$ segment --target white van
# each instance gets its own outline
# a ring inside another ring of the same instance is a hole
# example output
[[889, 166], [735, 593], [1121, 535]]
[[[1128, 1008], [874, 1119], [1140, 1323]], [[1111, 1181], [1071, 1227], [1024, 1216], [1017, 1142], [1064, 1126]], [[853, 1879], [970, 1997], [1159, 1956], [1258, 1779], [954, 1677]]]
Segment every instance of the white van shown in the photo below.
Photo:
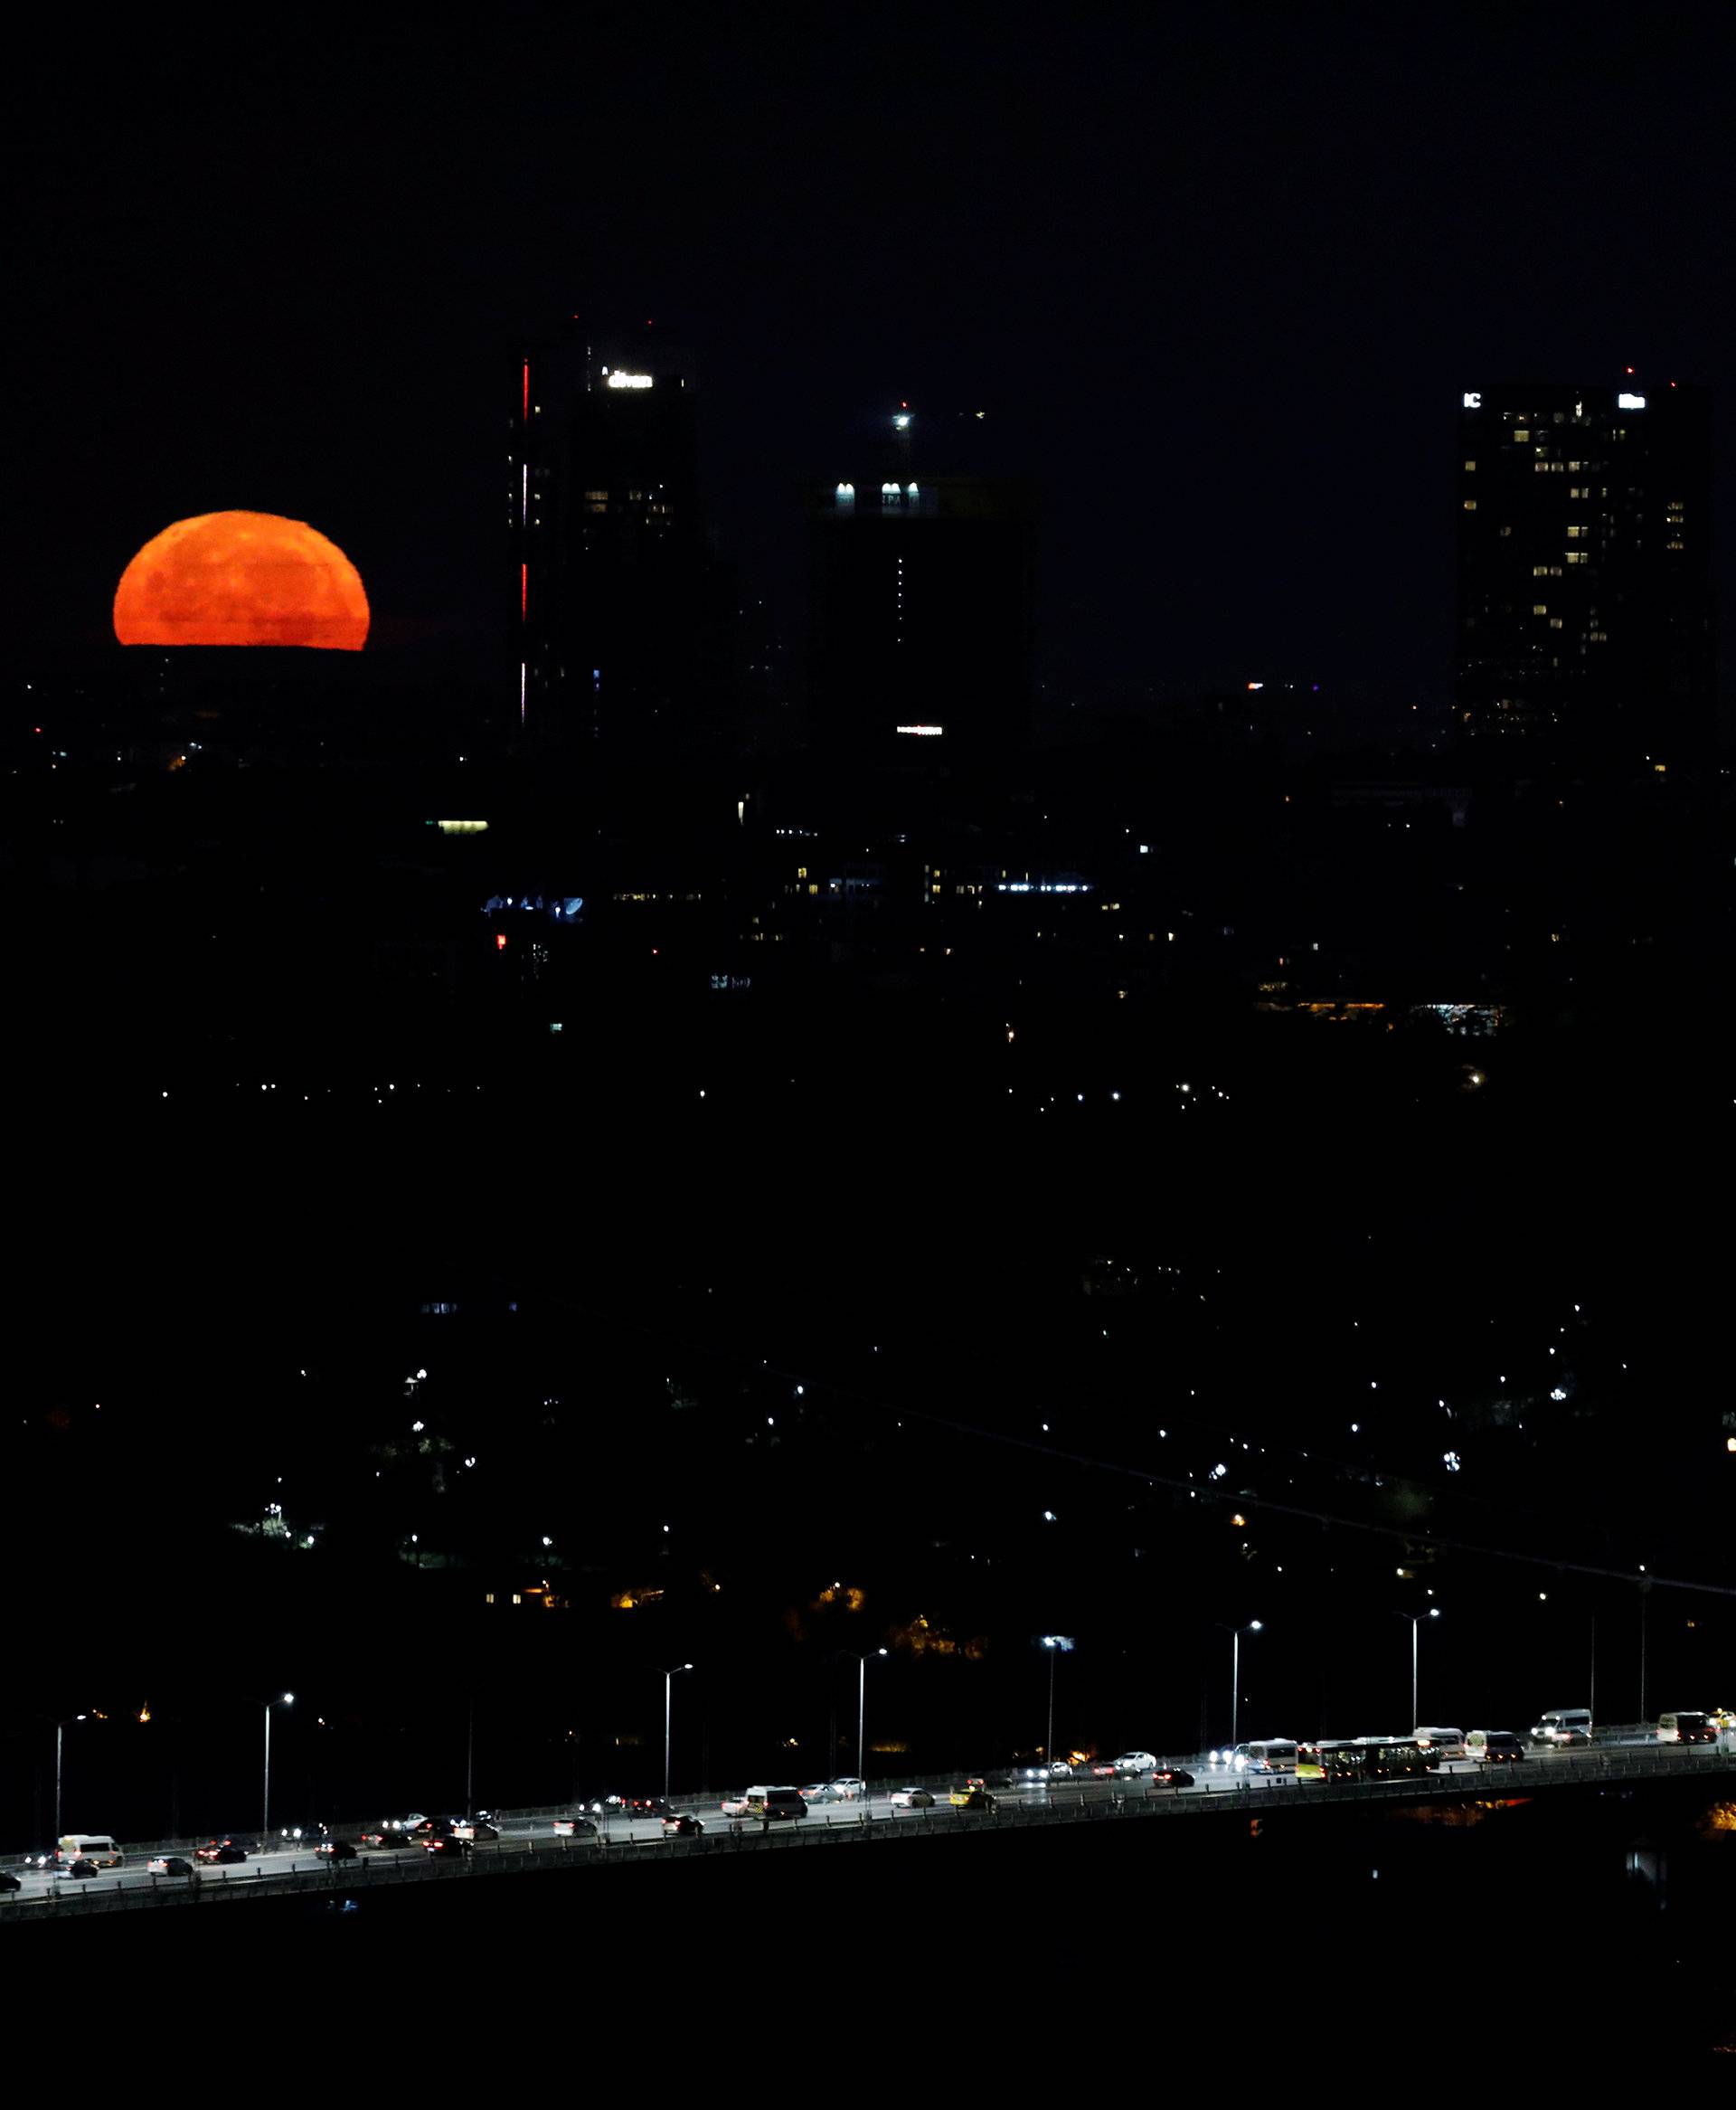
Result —
[[1506, 1730], [1473, 1729], [1467, 1734], [1466, 1746], [1468, 1756], [1482, 1764], [1508, 1763], [1523, 1763], [1526, 1755], [1523, 1740], [1515, 1733]]
[[1531, 1731], [1533, 1742], [1559, 1746], [1590, 1744], [1591, 1738], [1592, 1720], [1590, 1710], [1585, 1708], [1548, 1709]]
[[808, 1814], [807, 1804], [797, 1787], [755, 1785], [747, 1789], [741, 1797], [726, 1800], [720, 1806], [726, 1816], [772, 1820], [802, 1819]]
[[102, 1868], [120, 1867], [124, 1857], [112, 1836], [94, 1834], [67, 1834], [58, 1841], [55, 1858], [57, 1866], [62, 1870], [69, 1869], [74, 1860], [84, 1859]]
[[1236, 1745], [1230, 1757], [1230, 1765], [1236, 1773], [1264, 1775], [1296, 1774], [1299, 1749], [1294, 1741], [1287, 1739], [1270, 1739]]

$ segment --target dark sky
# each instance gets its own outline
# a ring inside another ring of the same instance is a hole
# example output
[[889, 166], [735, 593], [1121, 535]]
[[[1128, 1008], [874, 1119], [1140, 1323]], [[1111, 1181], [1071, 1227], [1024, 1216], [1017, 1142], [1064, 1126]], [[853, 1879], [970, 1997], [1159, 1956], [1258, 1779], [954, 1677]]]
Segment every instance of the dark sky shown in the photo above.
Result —
[[105, 639], [114, 582], [137, 544], [174, 517], [237, 505], [308, 517], [354, 556], [374, 600], [377, 643], [476, 650], [490, 601], [513, 342], [579, 312], [599, 327], [648, 317], [701, 359], [710, 486], [723, 542], [796, 612], [797, 478], [832, 472], [864, 414], [908, 397], [920, 413], [986, 407], [1005, 466], [1035, 472], [1046, 494], [1043, 634], [1047, 673], [1065, 687], [1241, 668], [1371, 678], [1439, 693], [1449, 640], [1453, 427], [1460, 390], [1502, 376], [1726, 382], [1731, 355], [1729, 10], [1699, 4], [1614, 13], [1510, 3], [1452, 7], [950, 7], [934, 12], [490, 8], [467, 16], [169, 15], [148, 32], [42, 32], [18, 68], [9, 280], [14, 362], [7, 487], [17, 636], [29, 655]]

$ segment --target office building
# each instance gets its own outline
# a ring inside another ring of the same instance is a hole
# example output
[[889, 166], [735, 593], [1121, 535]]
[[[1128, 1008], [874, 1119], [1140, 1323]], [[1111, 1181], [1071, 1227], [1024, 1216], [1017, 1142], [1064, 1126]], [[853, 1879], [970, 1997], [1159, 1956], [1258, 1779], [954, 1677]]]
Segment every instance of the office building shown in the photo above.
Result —
[[721, 647], [724, 591], [700, 516], [692, 361], [646, 330], [636, 343], [605, 345], [584, 336], [522, 353], [514, 375], [507, 499], [514, 557], [510, 585], [520, 720], [529, 744], [562, 752], [672, 752], [713, 721], [728, 678]]
[[1707, 745], [1712, 728], [1713, 648], [1711, 589], [1711, 414], [1706, 393], [1669, 383], [1643, 385], [1629, 374], [1618, 386], [1509, 385], [1463, 393], [1457, 505], [1458, 614], [1456, 720], [1460, 739], [1519, 758], [1626, 770], [1665, 766]]
[[812, 557], [809, 738], [820, 748], [936, 760], [979, 759], [1019, 748], [1029, 737], [1033, 688], [1035, 499], [1031, 487], [1021, 480], [958, 474], [923, 475], [912, 443], [914, 415], [903, 410], [889, 420], [884, 440], [866, 446], [841, 476], [807, 492]]

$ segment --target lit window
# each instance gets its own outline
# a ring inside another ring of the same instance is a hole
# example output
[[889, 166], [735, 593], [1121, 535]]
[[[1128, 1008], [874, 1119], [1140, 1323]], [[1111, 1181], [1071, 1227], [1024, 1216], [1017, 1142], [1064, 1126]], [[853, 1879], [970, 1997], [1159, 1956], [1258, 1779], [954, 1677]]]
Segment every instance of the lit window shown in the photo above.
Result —
[[1679, 552], [1684, 549], [1684, 542], [1678, 538], [1674, 538], [1667, 541], [1665, 546], [1667, 550]]
[[1590, 562], [1590, 554], [1585, 552], [1567, 552], [1567, 562], [1571, 564], [1584, 564]]
[[1580, 538], [1589, 531], [1581, 525], [1571, 524], [1567, 525], [1566, 532], [1569, 538]]
[[1464, 509], [1469, 511], [1477, 509], [1477, 502], [1473, 499], [1467, 499], [1462, 502]]
[[586, 490], [584, 497], [589, 503], [607, 502], [609, 494], [606, 489]]
[[1557, 617], [1550, 619], [1550, 628], [1559, 629], [1563, 628], [1563, 619]]
[[1513, 436], [1515, 442], [1526, 442], [1530, 440], [1531, 435], [1528, 429], [1514, 430]]
[[1476, 460], [1467, 460], [1464, 464], [1464, 468], [1467, 472], [1475, 472], [1477, 467]]
[[1513, 532], [1510, 525], [1504, 525], [1498, 529], [1498, 535], [1503, 538], [1510, 537]]
[[1540, 616], [1547, 615], [1548, 611], [1547, 604], [1539, 603], [1533, 606], [1533, 614]]

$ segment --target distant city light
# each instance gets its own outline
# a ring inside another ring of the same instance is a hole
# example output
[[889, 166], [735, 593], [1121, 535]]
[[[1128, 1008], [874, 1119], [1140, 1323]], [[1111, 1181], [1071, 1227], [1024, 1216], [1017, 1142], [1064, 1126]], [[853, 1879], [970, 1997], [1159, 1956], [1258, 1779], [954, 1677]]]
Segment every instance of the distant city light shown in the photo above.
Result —
[[929, 724], [903, 724], [894, 727], [898, 735], [926, 737], [937, 737], [944, 734], [944, 725]]
[[1633, 410], [1643, 410], [1646, 405], [1646, 399], [1644, 395], [1622, 391], [1618, 396], [1618, 407], [1621, 409]]
[[910, 413], [901, 412], [895, 415], [892, 421], [896, 429], [901, 431], [906, 430], [910, 427], [911, 421]]

